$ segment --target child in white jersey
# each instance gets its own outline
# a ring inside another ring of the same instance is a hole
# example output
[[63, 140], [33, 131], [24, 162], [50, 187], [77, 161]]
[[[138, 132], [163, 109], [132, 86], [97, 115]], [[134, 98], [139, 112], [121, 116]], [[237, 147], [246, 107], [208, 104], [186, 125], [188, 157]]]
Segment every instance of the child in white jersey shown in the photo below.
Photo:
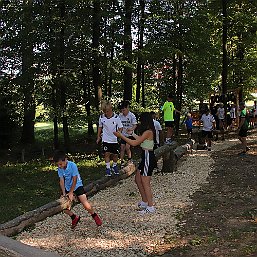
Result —
[[219, 130], [221, 131], [222, 139], [222, 140], [226, 139], [224, 138], [224, 134], [225, 118], [225, 112], [224, 105], [225, 104], [221, 103], [220, 102], [219, 107], [217, 110], [217, 114], [216, 114], [218, 118], [219, 122]]
[[[119, 175], [119, 172], [117, 164], [119, 151], [119, 146], [117, 138], [113, 133], [114, 132], [118, 131], [122, 131], [122, 127], [123, 127], [120, 119], [117, 114], [113, 113], [112, 108], [112, 106], [110, 102], [103, 102], [102, 107], [103, 114], [99, 117], [99, 124], [97, 136], [97, 144], [99, 143], [101, 139], [101, 134], [102, 136], [102, 143], [104, 155], [106, 166], [106, 176], [111, 176], [113, 171], [115, 175]], [[113, 156], [113, 162], [112, 171], [111, 168], [110, 163], [111, 157], [111, 153]]]
[[[137, 121], [136, 117], [129, 109], [129, 105], [128, 101], [123, 101], [119, 106], [121, 112], [119, 115], [119, 117], [122, 123], [123, 127], [122, 133], [124, 136], [129, 138], [130, 137], [132, 132], [136, 129], [137, 125]], [[121, 166], [123, 169], [124, 165], [124, 160], [125, 152], [126, 152], [128, 157], [128, 161], [131, 161], [132, 155], [130, 147], [130, 144], [126, 143], [127, 142], [121, 139], [121, 145], [120, 154]]]
[[210, 110], [208, 108], [202, 116], [200, 120], [203, 124], [202, 136], [206, 139], [207, 137], [207, 143], [208, 151], [211, 151], [211, 140], [213, 137], [213, 131], [215, 128], [215, 120], [212, 114], [210, 114]]

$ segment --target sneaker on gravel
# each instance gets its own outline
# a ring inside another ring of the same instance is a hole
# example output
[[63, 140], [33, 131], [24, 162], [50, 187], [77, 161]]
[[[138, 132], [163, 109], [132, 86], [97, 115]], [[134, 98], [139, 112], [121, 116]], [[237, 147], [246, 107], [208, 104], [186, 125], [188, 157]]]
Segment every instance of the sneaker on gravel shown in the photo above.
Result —
[[142, 201], [138, 203], [138, 207], [141, 211], [142, 210], [146, 209], [148, 205], [146, 205], [148, 204]]
[[106, 168], [106, 176], [109, 177], [112, 175], [111, 169], [110, 168]]
[[77, 216], [72, 220], [72, 223], [71, 228], [74, 229], [77, 225], [80, 220], [80, 216], [75, 215]]
[[147, 214], [151, 214], [155, 212], [155, 208], [153, 206], [151, 207], [147, 206], [144, 210], [139, 211], [139, 214], [143, 215]]
[[119, 175], [120, 174], [118, 168], [117, 164], [116, 166], [113, 166], [112, 169], [114, 173], [114, 175]]
[[94, 219], [97, 226], [101, 226], [102, 225], [102, 221], [99, 216], [95, 213], [92, 215], [93, 220]]

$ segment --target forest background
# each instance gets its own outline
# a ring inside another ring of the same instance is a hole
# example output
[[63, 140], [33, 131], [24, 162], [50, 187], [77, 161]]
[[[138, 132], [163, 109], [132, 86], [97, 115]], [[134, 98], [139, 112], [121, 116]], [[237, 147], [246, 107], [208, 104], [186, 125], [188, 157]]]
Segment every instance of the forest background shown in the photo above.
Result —
[[[256, 89], [257, 73], [257, 3], [253, 0], [125, 0], [60, 0], [56, 1], [46, 0], [32, 0], [14, 1], [2, 0], [0, 4], [1, 47], [0, 56], [0, 139], [1, 171], [6, 185], [13, 183], [14, 177], [10, 177], [17, 168], [24, 180], [24, 164], [8, 163], [10, 155], [16, 162], [21, 149], [35, 149], [50, 148], [51, 150], [62, 147], [71, 153], [76, 142], [93, 142], [102, 99], [110, 99], [116, 107], [121, 100], [129, 100], [133, 111], [153, 110], [159, 112], [161, 106], [170, 92], [174, 95], [176, 108], [192, 108], [196, 101], [208, 99], [211, 92], [215, 92], [225, 96], [231, 90], [238, 89], [240, 100], [246, 100], [252, 91]], [[53, 170], [36, 166], [28, 166], [26, 170]], [[38, 190], [38, 194], [46, 194], [43, 188]], [[45, 124], [47, 129], [40, 129], [40, 125]], [[178, 127], [180, 117], [176, 119]], [[7, 171], [7, 166], [13, 169]], [[20, 186], [20, 192], [24, 191]]]

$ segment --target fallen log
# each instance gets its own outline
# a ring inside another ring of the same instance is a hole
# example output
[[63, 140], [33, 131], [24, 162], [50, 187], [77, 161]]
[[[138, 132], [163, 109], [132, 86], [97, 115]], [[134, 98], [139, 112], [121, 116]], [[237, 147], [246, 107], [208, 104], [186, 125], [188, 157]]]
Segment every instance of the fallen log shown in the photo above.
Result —
[[[12, 236], [17, 234], [26, 228], [31, 226], [40, 221], [48, 217], [56, 214], [61, 212], [65, 208], [67, 203], [62, 199], [58, 199], [36, 209], [25, 213], [23, 215], [19, 216], [12, 220], [7, 222], [0, 225], [0, 234], [6, 236]], [[105, 187], [113, 186], [119, 182], [120, 180], [128, 178], [135, 170], [135, 166], [132, 162], [124, 168], [121, 175], [113, 177], [104, 177], [94, 182], [92, 182], [85, 186], [84, 188], [87, 196], [92, 196], [101, 190], [107, 188]]]

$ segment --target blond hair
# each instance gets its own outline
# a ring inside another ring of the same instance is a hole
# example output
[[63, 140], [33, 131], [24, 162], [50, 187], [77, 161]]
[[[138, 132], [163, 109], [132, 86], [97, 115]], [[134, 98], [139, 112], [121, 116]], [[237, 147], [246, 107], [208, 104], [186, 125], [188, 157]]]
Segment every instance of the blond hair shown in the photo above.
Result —
[[101, 110], [104, 112], [106, 112], [107, 109], [112, 109], [112, 105], [111, 102], [107, 101], [103, 100], [105, 101], [102, 101], [101, 106]]

